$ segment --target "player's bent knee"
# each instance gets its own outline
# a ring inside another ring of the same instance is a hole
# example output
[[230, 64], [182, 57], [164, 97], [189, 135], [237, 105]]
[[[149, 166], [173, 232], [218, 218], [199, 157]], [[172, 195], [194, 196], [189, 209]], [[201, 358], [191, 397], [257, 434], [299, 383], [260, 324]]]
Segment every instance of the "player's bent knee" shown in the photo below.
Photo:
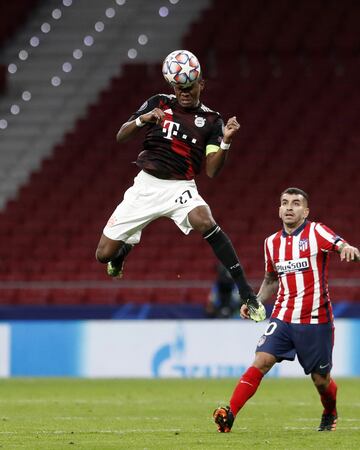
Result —
[[215, 221], [211, 218], [209, 218], [211, 217], [207, 218], [202, 221], [202, 225], [204, 229], [204, 232], [206, 232], [212, 228], [216, 225]]
[[317, 389], [320, 391], [324, 390], [325, 391], [330, 382], [330, 373], [324, 374], [319, 374], [315, 372], [314, 371], [311, 375], [313, 382]]
[[276, 358], [272, 355], [264, 352], [257, 352], [256, 355], [253, 365], [257, 368], [264, 374], [265, 374], [270, 371], [270, 370], [276, 362]]
[[106, 237], [106, 236], [102, 235], [97, 247], [95, 254], [96, 260], [101, 263], [107, 263], [117, 256], [120, 248], [125, 243], [122, 241], [115, 241]]
[[95, 253], [95, 257], [97, 261], [104, 264], [109, 262], [111, 260], [111, 256], [102, 249], [98, 247]]
[[211, 214], [211, 212], [208, 206], [199, 206], [194, 209], [188, 214], [188, 220], [194, 230], [201, 232], [203, 234], [212, 228], [216, 224]]
[[195, 230], [201, 232], [201, 234], [205, 234], [210, 230], [216, 225], [215, 221], [210, 218], [202, 218], [196, 222], [195, 221], [192, 225], [194, 229]]

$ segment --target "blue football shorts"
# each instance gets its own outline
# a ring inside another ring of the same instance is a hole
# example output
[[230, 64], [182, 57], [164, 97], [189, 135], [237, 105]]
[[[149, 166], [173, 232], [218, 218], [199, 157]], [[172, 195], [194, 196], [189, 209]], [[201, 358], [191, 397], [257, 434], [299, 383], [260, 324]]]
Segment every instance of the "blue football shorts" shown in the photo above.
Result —
[[305, 324], [289, 323], [276, 319], [271, 319], [266, 331], [261, 337], [257, 345], [256, 352], [265, 352], [275, 356], [278, 362], [285, 360], [293, 361], [296, 355], [306, 375], [313, 372], [324, 375], [330, 372], [332, 367], [332, 355], [334, 339], [334, 326], [332, 322], [323, 324]]

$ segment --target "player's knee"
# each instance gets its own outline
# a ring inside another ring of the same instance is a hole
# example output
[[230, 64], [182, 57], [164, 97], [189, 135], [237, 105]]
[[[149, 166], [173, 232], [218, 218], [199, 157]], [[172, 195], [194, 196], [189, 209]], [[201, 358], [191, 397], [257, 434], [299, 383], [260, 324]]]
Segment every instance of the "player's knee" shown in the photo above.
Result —
[[216, 225], [215, 221], [210, 217], [205, 217], [207, 218], [201, 218], [198, 223], [196, 229], [196, 230], [201, 232], [201, 234], [205, 234], [210, 230]]
[[276, 358], [272, 355], [264, 352], [259, 352], [258, 354], [257, 352], [253, 365], [257, 368], [264, 374], [265, 374], [270, 371], [270, 370], [276, 362]]
[[106, 252], [104, 248], [99, 247], [96, 249], [95, 256], [96, 260], [99, 262], [104, 264], [110, 261], [110, 255]]
[[317, 389], [320, 393], [324, 392], [327, 388], [329, 384], [330, 380], [330, 374], [323, 375], [316, 373], [312, 373], [311, 376], [314, 384]]
[[210, 221], [206, 220], [202, 220], [195, 223], [192, 223], [192, 226], [194, 230], [199, 232], [203, 235], [204, 235], [210, 230], [214, 227], [215, 223], [211, 223]]
[[188, 215], [189, 224], [190, 223], [194, 230], [201, 232], [203, 234], [210, 230], [216, 224], [214, 220], [208, 207], [203, 206], [199, 206], [191, 211]]

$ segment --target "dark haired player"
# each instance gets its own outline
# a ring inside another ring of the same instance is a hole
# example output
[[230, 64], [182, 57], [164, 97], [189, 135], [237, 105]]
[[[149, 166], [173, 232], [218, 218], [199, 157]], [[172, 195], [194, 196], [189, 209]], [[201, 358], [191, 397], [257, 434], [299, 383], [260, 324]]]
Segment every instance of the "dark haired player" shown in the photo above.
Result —
[[[294, 360], [296, 354], [305, 374], [310, 374], [313, 382], [319, 394], [324, 409], [318, 431], [332, 431], [336, 430], [337, 416], [336, 400], [337, 386], [330, 374], [332, 366], [332, 353], [334, 338], [333, 314], [328, 289], [327, 279], [329, 252], [335, 251], [340, 254], [340, 259], [347, 262], [360, 260], [359, 250], [348, 243], [323, 224], [308, 221], [308, 195], [299, 188], [288, 188], [281, 194], [280, 201], [279, 216], [283, 224], [283, 229], [265, 239], [265, 277], [258, 293], [258, 299], [263, 303], [277, 293], [277, 297], [267, 329], [257, 344], [255, 359], [252, 366], [243, 374], [230, 399], [230, 407], [216, 409], [213, 415], [219, 432], [229, 432], [238, 412], [255, 393], [264, 375], [272, 368], [274, 364], [283, 360]], [[247, 306], [243, 305], [240, 312], [242, 318], [249, 318]]]
[[123, 201], [116, 208], [104, 229], [96, 251], [96, 257], [99, 262], [107, 264], [107, 271], [110, 276], [121, 277], [125, 258], [135, 245], [139, 242], [143, 228], [158, 217], [169, 217], [186, 235], [193, 229], [199, 232], [212, 248], [216, 256], [229, 272], [237, 285], [242, 302], [246, 303], [252, 319], [257, 321], [265, 319], [265, 309], [257, 300], [246, 278], [242, 267], [230, 240], [213, 218], [209, 206], [198, 193], [194, 178], [199, 172], [204, 158], [206, 174], [211, 178], [215, 177], [223, 167], [232, 139], [240, 127], [235, 117], [231, 117], [224, 126], [221, 116], [201, 103], [200, 98], [205, 82], [200, 78], [188, 86], [174, 85], [174, 95], [158, 94], [147, 100], [121, 127], [117, 135], [117, 140], [120, 144], [140, 132], [145, 131], [143, 150], [138, 156], [136, 163], [141, 170], [135, 178], [133, 186], [126, 191]]

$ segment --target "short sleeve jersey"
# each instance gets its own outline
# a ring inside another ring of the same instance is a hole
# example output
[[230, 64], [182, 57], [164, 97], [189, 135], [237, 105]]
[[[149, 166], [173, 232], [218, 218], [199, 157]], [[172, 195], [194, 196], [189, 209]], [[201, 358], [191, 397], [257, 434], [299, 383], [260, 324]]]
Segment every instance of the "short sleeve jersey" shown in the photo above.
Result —
[[315, 324], [331, 322], [333, 317], [328, 288], [328, 264], [330, 252], [338, 250], [345, 241], [325, 225], [315, 222], [306, 221], [290, 235], [286, 233], [284, 229], [267, 238], [264, 245], [265, 255], [265, 272], [276, 272], [279, 282], [279, 289], [272, 314], [272, 318], [277, 318], [286, 322]]
[[146, 124], [146, 134], [143, 144], [143, 148], [137, 159], [136, 164], [142, 169], [159, 178], [166, 179], [192, 179], [200, 172], [207, 146], [212, 145], [219, 146], [223, 135], [224, 124], [220, 114], [212, 110], [200, 103], [198, 107], [190, 109], [186, 109], [180, 106], [174, 95], [159, 94], [149, 98], [128, 120], [133, 120], [141, 115], [151, 111], [155, 108], [161, 108], [165, 114], [162, 124]]

